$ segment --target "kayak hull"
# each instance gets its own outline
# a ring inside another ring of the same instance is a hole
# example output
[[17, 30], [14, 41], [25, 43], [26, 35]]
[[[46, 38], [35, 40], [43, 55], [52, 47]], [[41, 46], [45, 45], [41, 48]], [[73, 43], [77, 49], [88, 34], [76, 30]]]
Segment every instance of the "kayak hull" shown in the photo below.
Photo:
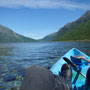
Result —
[[[61, 69], [62, 65], [66, 63], [63, 58], [64, 57], [66, 57], [71, 60], [71, 56], [75, 56], [78, 55], [83, 56], [87, 59], [90, 60], [90, 57], [85, 54], [77, 49], [75, 48], [74, 48], [69, 51], [58, 60], [50, 69], [50, 72], [51, 70], [53, 74], [59, 75], [59, 72], [61, 72]], [[85, 85], [85, 80], [86, 80], [83, 76], [79, 74], [77, 79], [75, 82], [75, 78], [77, 74], [77, 72], [72, 69], [73, 73], [72, 78], [72, 86], [75, 87], [73, 86], [80, 87], [83, 85]], [[85, 76], [86, 76], [87, 71], [90, 66], [90, 65], [87, 64], [89, 63], [83, 60], [82, 61], [83, 63], [81, 65], [77, 65], [78, 69], [79, 67], [80, 69]], [[76, 63], [75, 62], [75, 64], [76, 64]]]

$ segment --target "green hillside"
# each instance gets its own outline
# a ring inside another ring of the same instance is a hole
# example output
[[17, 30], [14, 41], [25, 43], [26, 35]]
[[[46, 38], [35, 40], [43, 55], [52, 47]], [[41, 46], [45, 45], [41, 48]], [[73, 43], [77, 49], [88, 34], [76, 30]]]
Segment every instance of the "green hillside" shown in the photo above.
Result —
[[0, 26], [0, 43], [14, 42], [32, 42], [37, 41], [31, 38], [25, 37], [14, 32], [10, 29], [1, 25]]
[[90, 41], [90, 10], [89, 10], [84, 14], [77, 20], [73, 22], [67, 24], [63, 27], [59, 29], [59, 31], [53, 34], [48, 35], [42, 39], [40, 40], [45, 41], [72, 41], [81, 40], [85, 40]]
[[53, 34], [48, 35], [38, 41], [52, 41], [55, 37], [56, 33], [51, 33]]
[[54, 41], [69, 41], [82, 40], [90, 40], [90, 10], [88, 10], [83, 16], [82, 14], [82, 18], [81, 16], [77, 21], [67, 24], [62, 28], [58, 31], [55, 37]]
[[[56, 40], [56, 41], [66, 41], [66, 40], [90, 40], [90, 20], [88, 20], [87, 22], [84, 22], [85, 23], [79, 24], [79, 23], [74, 24], [75, 25], [75, 27], [74, 26], [70, 27], [71, 29], [67, 31], [64, 32], [62, 32], [60, 34], [57, 34], [56, 38], [54, 40]], [[59, 36], [60, 35], [60, 36]]]

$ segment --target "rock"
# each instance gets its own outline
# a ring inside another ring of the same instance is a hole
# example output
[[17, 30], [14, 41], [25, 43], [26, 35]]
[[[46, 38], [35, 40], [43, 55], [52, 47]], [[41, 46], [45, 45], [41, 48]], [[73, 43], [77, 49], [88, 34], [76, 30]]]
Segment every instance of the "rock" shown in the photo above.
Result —
[[23, 68], [19, 69], [18, 67], [17, 71], [18, 75], [19, 75], [23, 77], [24, 77], [26, 73], [26, 69]]
[[9, 90], [19, 90], [19, 87], [12, 87], [14, 88], [10, 88]]
[[16, 80], [16, 75], [12, 74], [7, 74], [9, 75], [5, 75], [5, 76], [3, 80], [3, 81], [8, 82]]
[[0, 90], [5, 90], [6, 88], [1, 82], [0, 85]]

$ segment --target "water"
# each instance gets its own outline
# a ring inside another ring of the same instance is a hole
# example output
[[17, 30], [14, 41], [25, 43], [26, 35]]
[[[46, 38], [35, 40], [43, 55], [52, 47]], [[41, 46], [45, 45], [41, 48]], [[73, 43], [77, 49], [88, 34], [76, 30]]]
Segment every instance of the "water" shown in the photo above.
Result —
[[0, 90], [10, 90], [12, 88], [18, 89], [20, 86], [26, 71], [28, 67], [32, 66], [33, 65], [38, 64], [44, 67], [51, 66], [63, 55], [72, 48], [76, 48], [82, 51], [88, 55], [90, 56], [90, 42], [38, 42], [34, 43], [16, 43], [0, 44]]

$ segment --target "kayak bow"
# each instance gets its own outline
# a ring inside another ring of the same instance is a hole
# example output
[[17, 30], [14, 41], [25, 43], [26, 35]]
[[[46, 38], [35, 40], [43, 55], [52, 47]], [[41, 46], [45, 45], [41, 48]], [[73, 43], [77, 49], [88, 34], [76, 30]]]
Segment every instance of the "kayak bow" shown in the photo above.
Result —
[[[76, 67], [79, 68], [77, 69], [82, 71], [79, 71], [83, 73], [83, 76], [80, 74], [79, 73], [78, 77], [76, 81], [74, 80], [76, 76], [77, 74], [77, 72], [73, 69], [72, 68], [73, 73], [72, 77], [72, 86], [81, 87], [79, 86], [85, 85], [85, 82], [86, 78], [82, 77], [85, 76], [86, 76], [87, 71], [90, 66], [89, 63], [90, 65], [90, 57], [88, 56], [84, 53], [75, 48], [73, 48], [69, 51], [58, 60], [50, 69], [50, 72], [51, 70], [53, 74], [59, 75], [59, 72], [61, 72], [61, 69], [62, 65], [66, 63], [66, 61], [62, 58], [65, 57], [69, 59], [69, 60], [75, 64], [76, 64]], [[71, 56], [80, 56], [85, 57], [86, 60], [83, 59], [85, 58], [74, 58]], [[73, 83], [73, 81], [75, 81], [75, 83]], [[86, 61], [87, 59], [88, 61], [89, 62]]]

